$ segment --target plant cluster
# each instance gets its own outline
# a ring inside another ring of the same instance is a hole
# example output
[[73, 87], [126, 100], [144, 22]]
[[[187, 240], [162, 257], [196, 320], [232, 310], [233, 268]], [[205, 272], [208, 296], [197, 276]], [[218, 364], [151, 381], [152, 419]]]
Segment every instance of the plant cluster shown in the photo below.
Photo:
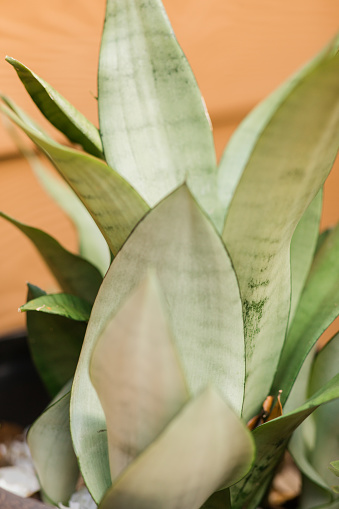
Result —
[[237, 129], [217, 166], [210, 122], [191, 69], [175, 37], [160, 0], [108, 0], [98, 70], [99, 130], [38, 75], [13, 58], [8, 58], [36, 105], [50, 122], [81, 149], [58, 143], [5, 95], [0, 109], [46, 154], [68, 185], [63, 185], [33, 157], [31, 161], [42, 184], [67, 211], [79, 229], [80, 255], [69, 253], [49, 235], [0, 213], [33, 241], [59, 283], [62, 292], [51, 295], [29, 284], [27, 303], [20, 308], [25, 312], [32, 355], [53, 401], [30, 429], [28, 441], [45, 498], [56, 505], [67, 502], [75, 487], [80, 469], [85, 483], [100, 509], [169, 509], [256, 508], [263, 499], [287, 446], [304, 477], [300, 508], [338, 508], [339, 500], [333, 489], [339, 456], [338, 423], [339, 411], [338, 334], [318, 353], [315, 346], [319, 337], [339, 312], [339, 226], [319, 235], [323, 185], [336, 157], [339, 143], [339, 38], [254, 109]]

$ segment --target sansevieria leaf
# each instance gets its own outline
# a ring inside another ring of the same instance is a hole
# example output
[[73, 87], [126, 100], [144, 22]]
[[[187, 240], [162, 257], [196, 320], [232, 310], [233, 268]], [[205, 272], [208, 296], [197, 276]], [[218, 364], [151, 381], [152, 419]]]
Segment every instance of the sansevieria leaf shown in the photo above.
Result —
[[293, 321], [294, 315], [312, 263], [319, 236], [320, 221], [322, 209], [322, 189], [313, 200], [304, 213], [295, 230], [292, 238], [291, 245], [291, 304], [289, 318], [289, 325]]
[[185, 181], [200, 205], [216, 223], [220, 222], [216, 183], [216, 164], [213, 137], [207, 112], [191, 69], [176, 39], [161, 0], [107, 0], [106, 17], [101, 46], [98, 76], [98, 96], [100, 127], [106, 161], [113, 167], [135, 188], [150, 206], [154, 205]]
[[[294, 433], [289, 444], [289, 449], [298, 467], [303, 474], [304, 478], [300, 505], [301, 509], [309, 509], [315, 507], [320, 509], [327, 507], [328, 503], [336, 498], [332, 489], [334, 478], [331, 472], [330, 463], [338, 454], [338, 432], [337, 428], [339, 401], [335, 400], [329, 404], [319, 407]], [[308, 372], [307, 382], [307, 389], [311, 394], [322, 386], [333, 376], [338, 373], [339, 335], [337, 334], [314, 358], [314, 351], [309, 354], [300, 371], [298, 377], [286, 404], [290, 407], [290, 401], [296, 399], [300, 376], [305, 372], [305, 367]], [[311, 359], [313, 368], [310, 374], [309, 366]]]
[[85, 205], [103, 234], [113, 254], [115, 255], [140, 219], [148, 212], [149, 207], [133, 188], [118, 174], [101, 160], [86, 154], [61, 145], [46, 137], [18, 118], [12, 110], [2, 105], [1, 110], [33, 140], [48, 156], [52, 161], [57, 169]]
[[327, 53], [328, 47], [324, 50], [293, 75], [276, 90], [256, 106], [244, 119], [234, 133], [226, 146], [219, 165], [218, 172], [218, 193], [224, 216], [225, 217], [238, 184], [246, 167], [249, 162], [261, 136], [269, 125], [277, 111], [283, 104], [290, 94], [317, 66]]
[[59, 292], [58, 294], [50, 294], [41, 296], [30, 301], [23, 305], [18, 309], [21, 311], [36, 311], [42, 313], [52, 314], [66, 317], [78, 321], [88, 321], [92, 307], [89, 302], [76, 296]]
[[[30, 350], [34, 363], [45, 386], [52, 397], [56, 396], [69, 379], [73, 377], [77, 364], [86, 330], [87, 323], [77, 321], [59, 315], [37, 312], [39, 311], [26, 311], [27, 332]], [[28, 301], [35, 300], [46, 296], [45, 292], [34, 285], [28, 284]]]
[[[110, 253], [107, 243], [97, 225], [84, 205], [73, 190], [64, 182], [50, 171], [41, 160], [41, 157], [28, 147], [17, 134], [15, 129], [11, 124], [6, 128], [16, 145], [27, 160], [40, 184], [65, 212], [74, 224], [77, 230], [79, 246], [79, 254], [98, 268], [104, 276], [110, 263]], [[53, 141], [39, 125], [12, 101], [6, 97], [0, 95], [1, 98], [4, 102], [24, 123], [41, 132], [43, 136], [48, 138]]]
[[90, 367], [90, 376], [105, 413], [107, 429], [111, 477], [113, 481], [159, 434], [189, 399], [189, 395], [177, 355], [175, 351], [163, 306], [161, 293], [154, 275], [150, 274], [141, 284], [108, 324], [99, 338], [93, 352]]
[[[53, 139], [41, 125], [34, 119], [30, 116], [21, 108], [9, 97], [5, 95], [0, 93], [0, 97], [4, 104], [16, 114], [23, 123], [28, 125], [42, 134], [45, 138]], [[15, 143], [17, 144], [21, 142], [16, 138]]]
[[28, 226], [14, 219], [0, 211], [0, 216], [10, 222], [26, 235], [30, 239], [37, 249], [61, 287], [66, 292], [81, 297], [89, 302], [93, 302], [95, 298], [102, 281], [102, 277], [98, 270], [91, 264], [87, 261], [63, 248], [55, 239], [40, 229]]
[[202, 506], [201, 509], [231, 509], [230, 493], [229, 489], [225, 489], [216, 492], [212, 495], [209, 498]]
[[[113, 262], [106, 276], [93, 309], [73, 386], [71, 405], [71, 424], [74, 443], [84, 477], [95, 499], [100, 500], [105, 486], [101, 484], [107, 465], [93, 467], [93, 450], [105, 450], [105, 437], [99, 431], [105, 428], [105, 420], [96, 395], [88, 376], [88, 367], [95, 343], [107, 324], [107, 320], [116, 313], [122, 304], [151, 268], [155, 269], [168, 307], [170, 326], [190, 393], [198, 393], [208, 384], [213, 384], [239, 415], [241, 411], [244, 386], [244, 350], [242, 312], [237, 281], [229, 258], [221, 240], [210, 222], [201, 211], [184, 185], [160, 203], [140, 222]], [[98, 462], [103, 460], [103, 453], [95, 454]]]
[[152, 508], [173, 509], [199, 509], [214, 491], [224, 486], [232, 485], [244, 476], [251, 466], [254, 454], [254, 449], [251, 434], [244, 424], [212, 389], [208, 388], [187, 404], [158, 437], [123, 473], [111, 487], [100, 504], [98, 509], [108, 509], [115, 507], [122, 509], [148, 509]]
[[[314, 446], [309, 453], [309, 459], [314, 468], [320, 473], [330, 489], [334, 481], [333, 473], [330, 468], [330, 463], [339, 457], [339, 432], [338, 428], [339, 416], [339, 401], [337, 400], [317, 409], [312, 416], [314, 422], [315, 434]], [[316, 392], [334, 376], [338, 373], [339, 345], [339, 334], [338, 332], [317, 355], [311, 372], [309, 390], [311, 395]]]
[[292, 434], [303, 421], [317, 408], [321, 405], [335, 400], [339, 398], [339, 373], [330, 380], [302, 406], [289, 413], [268, 422], [256, 428], [253, 432], [257, 453], [254, 465], [247, 477], [231, 489], [232, 501], [232, 509], [241, 509], [245, 507], [248, 509], [256, 509], [263, 495], [261, 488], [266, 482], [270, 480], [279, 461]]
[[299, 370], [308, 353], [324, 331], [339, 314], [339, 224], [327, 235], [317, 252], [297, 308], [295, 316], [288, 333], [273, 385], [273, 392], [279, 389], [283, 390], [282, 400], [285, 401], [297, 376]]
[[79, 473], [76, 457], [73, 450], [69, 425], [69, 417], [70, 383], [66, 394], [60, 394], [30, 428], [27, 438], [34, 464], [41, 486], [43, 492], [50, 502], [57, 506], [60, 502], [66, 504], [73, 493], [78, 479]]
[[293, 233], [304, 212], [322, 186], [333, 164], [339, 146], [339, 68], [338, 39], [309, 70], [284, 99], [265, 126], [247, 161], [229, 207], [225, 222], [223, 237], [232, 258], [239, 282], [244, 314], [246, 349], [246, 380], [244, 414], [246, 419], [254, 415], [269, 392], [285, 337], [290, 305], [290, 246]]
[[74, 224], [77, 229], [80, 255], [97, 267], [102, 275], [106, 273], [110, 263], [110, 252], [106, 241], [92, 217], [84, 205], [72, 189], [64, 182], [45, 168], [37, 155], [24, 153], [40, 183], [44, 188], [57, 203], [67, 214]]
[[50, 85], [27, 67], [12, 57], [7, 56], [6, 59], [14, 68], [29, 94], [48, 121], [58, 129], [73, 142], [81, 145], [85, 151], [99, 158], [103, 158], [101, 139], [97, 128], [87, 119], [70, 103]]

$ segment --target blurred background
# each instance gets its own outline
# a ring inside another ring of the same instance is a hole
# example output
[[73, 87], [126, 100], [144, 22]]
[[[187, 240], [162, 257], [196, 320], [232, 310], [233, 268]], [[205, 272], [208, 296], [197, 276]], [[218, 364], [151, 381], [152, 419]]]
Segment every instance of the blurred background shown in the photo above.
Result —
[[[287, 0], [276, 2], [269, 0], [163, 0], [179, 41], [190, 62], [207, 105], [214, 128], [216, 149], [219, 158], [232, 132], [249, 110], [324, 46], [338, 30], [339, 0]], [[105, 0], [50, 0], [46, 2], [39, 0], [2, 2], [0, 25], [1, 54], [0, 65], [0, 90], [12, 98], [31, 115], [45, 125], [39, 112], [32, 102], [11, 66], [4, 61], [6, 54], [21, 61], [52, 85], [93, 122], [97, 125], [96, 76], [100, 40], [104, 17]], [[41, 189], [30, 169], [1, 123], [0, 128], [0, 209], [20, 220], [42, 229], [55, 236], [67, 249], [76, 250], [76, 238], [70, 222]], [[22, 329], [25, 317], [17, 312], [18, 307], [26, 301], [25, 282], [29, 281], [49, 291], [56, 288], [55, 283], [29, 241], [12, 226], [0, 219], [0, 336]], [[325, 198], [322, 228], [332, 225], [339, 220], [339, 166], [338, 160], [325, 187]], [[56, 139], [62, 140], [61, 135], [55, 132]]]

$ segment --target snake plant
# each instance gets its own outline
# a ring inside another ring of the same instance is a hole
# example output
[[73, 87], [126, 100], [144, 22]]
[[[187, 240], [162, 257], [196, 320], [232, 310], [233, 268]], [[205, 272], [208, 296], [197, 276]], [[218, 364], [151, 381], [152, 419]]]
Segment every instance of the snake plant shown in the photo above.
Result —
[[191, 69], [177, 41], [160, 0], [108, 0], [98, 70], [99, 130], [43, 79], [14, 58], [7, 58], [43, 115], [75, 145], [62, 145], [54, 140], [5, 95], [0, 109], [46, 154], [67, 184], [63, 185], [41, 167], [40, 160], [32, 161], [42, 183], [67, 210], [79, 228], [80, 255], [70, 253], [48, 235], [1, 213], [33, 241], [56, 278], [62, 292], [50, 295], [30, 283], [27, 302], [20, 309], [27, 312], [27, 325], [33, 356], [53, 401], [31, 428], [27, 437], [45, 498], [54, 504], [67, 503], [81, 471], [86, 486], [100, 509], [210, 509], [215, 508], [256, 509], [266, 495], [276, 468], [288, 446], [304, 478], [300, 507], [338, 507], [339, 501], [331, 486], [337, 482], [333, 470], [339, 457], [338, 426], [339, 407], [338, 334], [318, 353], [315, 348], [318, 338], [339, 313], [339, 225], [319, 236], [323, 184], [336, 158], [339, 142], [339, 37], [332, 41], [323, 51], [252, 111], [236, 130], [217, 165], [210, 121]]

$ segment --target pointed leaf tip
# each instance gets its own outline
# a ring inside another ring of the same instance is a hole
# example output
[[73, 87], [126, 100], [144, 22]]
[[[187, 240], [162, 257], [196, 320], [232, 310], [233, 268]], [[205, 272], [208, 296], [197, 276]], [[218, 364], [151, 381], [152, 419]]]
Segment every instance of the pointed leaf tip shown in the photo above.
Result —
[[84, 150], [96, 157], [103, 159], [101, 139], [97, 128], [81, 113], [49, 84], [23, 64], [11, 57], [5, 59], [16, 71], [20, 79], [34, 102], [41, 112], [51, 124], [62, 132], [71, 142], [76, 143], [82, 146]]
[[92, 355], [90, 367], [91, 380], [97, 392], [106, 416], [111, 475], [113, 480], [160, 432], [180, 409], [189, 397], [184, 378], [169, 330], [162, 303], [163, 299], [155, 273], [151, 271], [112, 318], [98, 339]]
[[235, 483], [247, 473], [251, 466], [254, 455], [254, 447], [251, 434], [240, 420], [211, 387], [207, 388], [194, 399], [190, 400], [153, 443], [129, 466], [108, 491], [100, 505], [100, 509], [108, 509], [116, 505], [120, 509], [160, 507], [164, 509], [198, 509], [218, 489]]

